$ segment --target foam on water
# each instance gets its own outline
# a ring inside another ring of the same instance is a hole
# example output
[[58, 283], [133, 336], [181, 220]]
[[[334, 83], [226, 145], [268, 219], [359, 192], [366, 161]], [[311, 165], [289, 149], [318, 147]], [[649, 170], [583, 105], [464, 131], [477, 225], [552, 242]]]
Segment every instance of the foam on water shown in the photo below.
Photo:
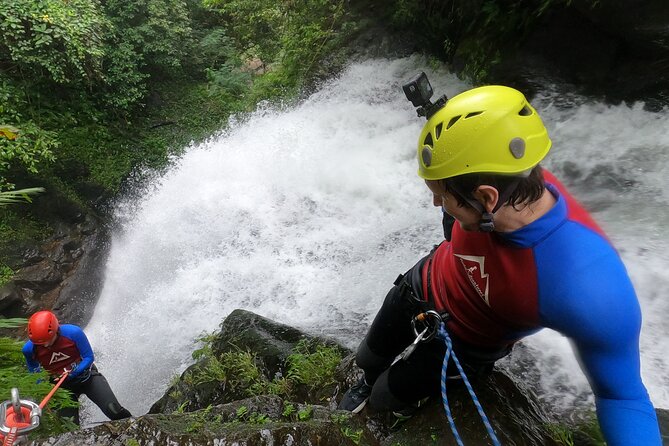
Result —
[[[144, 413], [164, 392], [171, 378], [193, 362], [189, 357], [200, 334], [214, 330], [234, 308], [244, 308], [313, 333], [333, 336], [353, 349], [357, 345], [397, 274], [410, 267], [441, 239], [440, 214], [432, 205], [430, 194], [416, 175], [415, 140], [423, 123], [401, 92], [401, 84], [421, 69], [427, 72], [437, 93], [451, 96], [469, 86], [444, 70], [429, 69], [420, 58], [373, 60], [355, 64], [298, 106], [283, 110], [267, 108], [231, 124], [229, 130], [187, 150], [171, 169], [151, 182], [143, 193], [118, 205], [119, 228], [113, 236], [102, 295], [86, 331], [96, 352], [97, 362], [123, 404], [136, 414]], [[608, 107], [576, 98], [574, 103], [558, 106], [556, 93], [546, 93], [535, 102], [556, 144], [546, 166], [567, 177], [578, 197], [587, 204], [621, 250], [639, 293], [645, 315], [642, 343], [643, 376], [656, 405], [669, 408], [666, 356], [669, 327], [663, 316], [669, 308], [665, 291], [668, 287], [666, 227], [668, 193], [666, 152], [669, 145], [665, 113], [648, 113], [640, 106]], [[555, 333], [546, 330], [526, 343], [540, 355], [540, 392], [557, 406], [586, 398], [589, 390], [566, 341]], [[94, 409], [88, 420], [104, 419]]]

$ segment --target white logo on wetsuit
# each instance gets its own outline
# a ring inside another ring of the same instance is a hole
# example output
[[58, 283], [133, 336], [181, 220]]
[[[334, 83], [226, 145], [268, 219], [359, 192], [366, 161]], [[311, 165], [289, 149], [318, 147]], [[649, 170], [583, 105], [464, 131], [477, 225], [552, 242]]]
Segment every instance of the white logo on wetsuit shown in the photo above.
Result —
[[453, 254], [459, 258], [470, 282], [481, 298], [489, 305], [488, 293], [489, 289], [489, 275], [485, 271], [484, 266], [485, 260], [485, 256], [474, 256]]
[[49, 365], [65, 360], [70, 358], [70, 356], [64, 353], [60, 352], [53, 352], [50, 360]]

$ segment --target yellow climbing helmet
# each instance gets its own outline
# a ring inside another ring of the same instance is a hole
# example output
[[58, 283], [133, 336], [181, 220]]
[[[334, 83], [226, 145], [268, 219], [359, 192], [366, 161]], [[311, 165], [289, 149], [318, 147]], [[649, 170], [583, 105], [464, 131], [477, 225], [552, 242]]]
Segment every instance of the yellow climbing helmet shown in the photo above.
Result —
[[547, 154], [551, 146], [551, 141], [544, 125], [536, 111], [528, 102], [522, 93], [512, 88], [503, 86], [485, 86], [466, 91], [455, 96], [431, 116], [421, 132], [418, 145], [419, 176], [424, 179], [433, 180], [448, 178], [470, 173], [486, 173], [519, 174], [527, 171], [538, 164]]

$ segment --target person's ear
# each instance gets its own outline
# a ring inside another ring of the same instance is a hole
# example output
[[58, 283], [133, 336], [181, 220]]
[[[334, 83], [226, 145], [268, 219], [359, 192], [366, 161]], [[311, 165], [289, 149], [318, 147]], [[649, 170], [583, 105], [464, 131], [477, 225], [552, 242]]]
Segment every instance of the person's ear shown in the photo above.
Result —
[[474, 198], [483, 205], [484, 209], [491, 214], [497, 204], [499, 199], [499, 192], [495, 187], [487, 185], [479, 185], [473, 193]]

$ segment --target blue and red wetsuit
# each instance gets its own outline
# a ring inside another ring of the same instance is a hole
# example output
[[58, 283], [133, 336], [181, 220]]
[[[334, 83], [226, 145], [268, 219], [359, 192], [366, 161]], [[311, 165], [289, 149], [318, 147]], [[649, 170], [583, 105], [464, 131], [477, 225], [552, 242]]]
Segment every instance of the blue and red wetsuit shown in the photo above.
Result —
[[48, 347], [33, 344], [32, 341], [27, 341], [22, 350], [30, 371], [35, 372], [42, 368], [55, 376], [62, 374], [65, 369], [72, 370], [67, 380], [76, 381], [78, 377], [87, 372], [94, 363], [94, 353], [86, 336], [79, 326], [64, 324], [59, 327], [58, 336], [54, 344]]
[[527, 226], [509, 233], [466, 232], [454, 224], [452, 240], [441, 244], [422, 269], [424, 299], [429, 284], [436, 308], [451, 315], [448, 325], [449, 332], [469, 344], [486, 348], [503, 348], [544, 327], [554, 329], [572, 340], [595, 395], [599, 422], [609, 445], [660, 445], [661, 441], [655, 411], [640, 377], [639, 335], [641, 323], [641, 313], [635, 292], [622, 261], [599, 227], [553, 176], [545, 172], [548, 190], [556, 197], [557, 203], [549, 212]]
[[[62, 387], [72, 392], [72, 399], [78, 401], [79, 395], [84, 394], [101, 409], [106, 416], [113, 420], [123, 419], [131, 416], [130, 412], [121, 406], [104, 376], [99, 372], [94, 364], [94, 353], [84, 332], [78, 326], [67, 324], [59, 326], [58, 335], [53, 345], [48, 347], [35, 344], [31, 341], [27, 341], [22, 350], [25, 357], [28, 368], [31, 372], [36, 372], [43, 368], [53, 376], [56, 377], [62, 374], [64, 370], [70, 370], [69, 375]], [[78, 408], [64, 408], [59, 411], [61, 416], [72, 417], [75, 423], [79, 424]]]

